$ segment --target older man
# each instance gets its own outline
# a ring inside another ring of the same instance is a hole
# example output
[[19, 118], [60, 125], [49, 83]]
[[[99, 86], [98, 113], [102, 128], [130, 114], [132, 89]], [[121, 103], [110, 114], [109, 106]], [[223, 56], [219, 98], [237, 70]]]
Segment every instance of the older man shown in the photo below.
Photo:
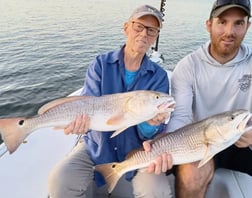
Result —
[[[162, 14], [154, 7], [147, 5], [143, 5], [136, 9], [124, 25], [124, 33], [127, 38], [126, 43], [121, 49], [97, 56], [95, 60], [90, 65], [87, 71], [82, 95], [88, 95], [99, 96], [109, 94], [138, 90], [154, 90], [168, 93], [169, 89], [169, 83], [166, 71], [149, 59], [146, 53], [156, 40], [162, 27]], [[88, 131], [89, 123], [89, 118], [84, 115], [79, 117], [64, 130], [66, 134], [72, 133], [79, 134], [85, 133], [83, 142], [79, 143], [72, 153], [56, 166], [50, 176], [49, 183], [50, 196], [54, 198], [62, 198], [87, 197], [87, 190], [91, 185], [94, 179], [98, 186], [105, 184], [104, 178], [93, 169], [93, 165], [117, 161], [118, 162], [123, 161], [128, 153], [132, 150], [142, 146], [143, 141], [150, 139], [162, 132], [163, 126], [163, 122], [168, 118], [168, 114], [159, 114], [151, 120], [129, 128], [119, 135], [110, 139], [111, 133], [107, 132]], [[170, 191], [167, 177], [164, 172], [168, 169], [171, 160], [169, 155], [164, 154], [157, 158], [157, 163], [149, 165], [156, 174], [150, 174], [146, 172], [130, 172], [126, 174], [126, 179], [132, 181], [133, 193], [135, 197], [144, 197], [149, 198], [153, 197], [166, 198], [170, 196]], [[164, 161], [165, 166], [161, 167]]]

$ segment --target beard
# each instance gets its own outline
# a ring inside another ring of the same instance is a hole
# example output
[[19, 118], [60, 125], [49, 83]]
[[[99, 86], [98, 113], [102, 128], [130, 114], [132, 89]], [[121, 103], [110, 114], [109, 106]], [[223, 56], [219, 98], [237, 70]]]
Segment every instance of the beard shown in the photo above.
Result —
[[[243, 38], [240, 39], [234, 36], [228, 36], [216, 37], [218, 36], [211, 35], [211, 42], [212, 50], [217, 54], [222, 57], [226, 57], [235, 56], [237, 53], [242, 42]], [[224, 41], [229, 41], [231, 40], [232, 42], [226, 42]]]

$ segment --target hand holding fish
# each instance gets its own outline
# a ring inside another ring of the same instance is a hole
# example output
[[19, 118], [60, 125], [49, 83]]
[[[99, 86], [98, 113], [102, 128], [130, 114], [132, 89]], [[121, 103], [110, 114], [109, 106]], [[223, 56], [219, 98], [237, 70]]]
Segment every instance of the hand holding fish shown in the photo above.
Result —
[[252, 129], [251, 129], [247, 131], [246, 131], [235, 144], [236, 146], [240, 148], [244, 148], [252, 145]]
[[66, 135], [73, 134], [78, 134], [76, 135], [84, 134], [89, 130], [90, 122], [90, 117], [87, 115], [78, 115], [74, 121], [73, 121], [68, 125], [64, 128], [64, 132]]
[[163, 123], [165, 123], [165, 121], [169, 118], [170, 114], [171, 113], [160, 113], [153, 118], [147, 121], [148, 123], [149, 124], [155, 126], [157, 126]]
[[[156, 115], [156, 116], [146, 122], [148, 122], [148, 124], [155, 126], [157, 126], [163, 123], [167, 124], [170, 118], [171, 112], [162, 112], [164, 113], [160, 113]], [[158, 107], [161, 109], [171, 108], [175, 108], [175, 103], [171, 105], [167, 103], [163, 103], [165, 104], [162, 104]]]
[[[165, 172], [171, 169], [173, 165], [172, 160], [172, 159], [171, 155], [166, 152], [165, 152], [160, 155], [156, 157], [155, 163], [153, 162], [149, 164], [148, 169], [147, 168], [148, 173], [152, 173], [159, 174], [163, 172]], [[143, 141], [143, 147], [146, 152], [151, 152], [151, 145], [149, 141], [145, 141], [144, 143]]]

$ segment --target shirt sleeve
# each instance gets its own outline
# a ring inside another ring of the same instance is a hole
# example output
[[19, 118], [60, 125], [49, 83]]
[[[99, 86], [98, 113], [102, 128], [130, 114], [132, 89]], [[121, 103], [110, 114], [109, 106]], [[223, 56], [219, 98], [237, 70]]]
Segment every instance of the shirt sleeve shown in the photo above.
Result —
[[174, 98], [176, 102], [175, 109], [171, 114], [171, 117], [166, 129], [169, 133], [183, 126], [192, 122], [193, 120], [193, 114], [192, 110], [193, 100], [193, 72], [191, 66], [186, 59], [182, 59], [177, 65], [174, 70], [171, 79], [171, 94]]
[[102, 82], [101, 75], [101, 67], [99, 63], [98, 58], [96, 58], [89, 66], [86, 72], [86, 77], [84, 83], [83, 89], [81, 95], [85, 95], [100, 96], [101, 94], [101, 80]]

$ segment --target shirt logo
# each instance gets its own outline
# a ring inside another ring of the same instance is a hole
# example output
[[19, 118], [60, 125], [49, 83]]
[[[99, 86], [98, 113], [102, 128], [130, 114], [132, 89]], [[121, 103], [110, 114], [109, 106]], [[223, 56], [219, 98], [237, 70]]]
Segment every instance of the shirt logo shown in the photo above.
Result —
[[239, 87], [241, 91], [245, 92], [249, 89], [251, 85], [252, 76], [251, 74], [249, 75], [243, 75], [243, 76], [242, 78], [238, 80], [239, 83]]

